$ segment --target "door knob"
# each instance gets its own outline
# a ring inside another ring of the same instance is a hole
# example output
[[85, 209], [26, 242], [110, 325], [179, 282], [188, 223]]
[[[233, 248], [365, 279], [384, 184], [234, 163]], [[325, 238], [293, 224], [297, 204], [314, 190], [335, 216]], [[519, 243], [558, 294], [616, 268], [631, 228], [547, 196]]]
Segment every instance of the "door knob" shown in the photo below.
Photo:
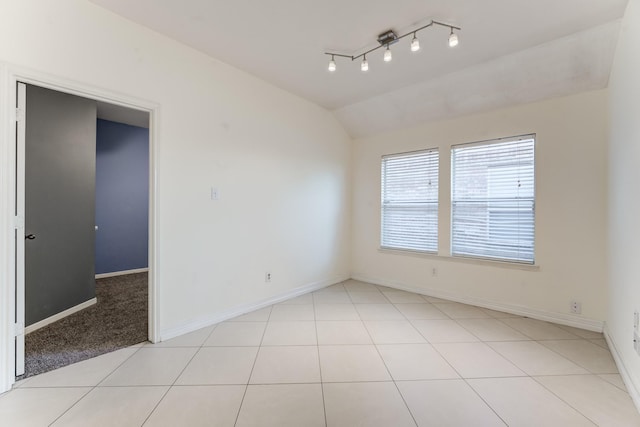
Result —
[[29, 234], [25, 236], [25, 239], [29, 240], [33, 240], [37, 237], [33, 234]]

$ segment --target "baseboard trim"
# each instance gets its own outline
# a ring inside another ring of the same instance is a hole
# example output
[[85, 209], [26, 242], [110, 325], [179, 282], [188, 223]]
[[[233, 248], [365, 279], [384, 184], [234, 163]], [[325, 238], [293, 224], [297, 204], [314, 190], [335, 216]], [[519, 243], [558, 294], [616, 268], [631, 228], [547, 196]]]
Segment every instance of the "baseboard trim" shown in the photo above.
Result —
[[122, 271], [106, 273], [97, 274], [95, 275], [95, 279], [99, 279], [104, 278], [113, 277], [131, 274], [147, 272], [150, 270], [147, 268], [141, 268], [139, 269], [135, 269]]
[[94, 298], [70, 308], [33, 324], [25, 327], [25, 334], [28, 334], [75, 313], [91, 306], [97, 303], [97, 300], [94, 296]]
[[604, 336], [618, 369], [629, 394], [637, 410], [640, 412], [640, 387], [634, 383], [632, 378], [629, 373], [622, 357], [614, 340], [609, 331], [606, 322], [603, 330]]
[[602, 333], [604, 322], [597, 320], [569, 314], [545, 311], [517, 305], [507, 304], [489, 300], [462, 295], [458, 293], [444, 291], [426, 288], [420, 288], [397, 282], [393, 282], [359, 275], [353, 275], [352, 279], [415, 293], [472, 305], [513, 314], [564, 325]]
[[331, 279], [315, 282], [302, 286], [263, 300], [248, 304], [240, 305], [216, 314], [195, 319], [181, 325], [161, 331], [160, 334], [160, 341], [165, 341], [190, 332], [225, 321], [243, 314], [294, 298], [326, 287], [347, 280], [348, 276]]

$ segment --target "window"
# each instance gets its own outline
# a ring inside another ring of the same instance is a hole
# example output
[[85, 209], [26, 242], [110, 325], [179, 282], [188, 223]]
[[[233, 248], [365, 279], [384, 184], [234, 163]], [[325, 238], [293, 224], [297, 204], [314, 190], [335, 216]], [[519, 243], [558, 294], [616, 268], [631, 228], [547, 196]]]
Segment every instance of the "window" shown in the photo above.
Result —
[[428, 252], [437, 252], [438, 244], [438, 181], [439, 157], [437, 149], [424, 151], [385, 156], [382, 158], [381, 231], [381, 246], [385, 248], [409, 250]]
[[452, 255], [474, 257], [534, 264], [534, 217], [535, 213], [534, 168], [534, 154], [535, 138], [533, 134], [527, 136], [477, 143], [460, 145], [452, 147]]

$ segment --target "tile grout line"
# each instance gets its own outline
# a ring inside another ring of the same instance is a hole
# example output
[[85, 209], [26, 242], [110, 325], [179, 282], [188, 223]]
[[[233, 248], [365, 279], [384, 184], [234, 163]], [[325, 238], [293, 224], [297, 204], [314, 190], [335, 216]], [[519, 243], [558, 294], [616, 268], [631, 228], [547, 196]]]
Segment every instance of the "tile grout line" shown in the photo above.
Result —
[[[217, 329], [218, 324], [215, 324], [211, 331], [207, 335], [198, 348], [189, 360], [175, 378], [171, 385], [168, 386], [167, 390], [166, 390], [142, 423], [141, 426], [147, 423], [149, 419], [170, 391], [173, 388], [180, 377], [185, 371], [189, 365], [200, 351], [204, 348], [204, 344], [211, 335], [215, 329]], [[193, 346], [192, 348], [197, 346]]]
[[52, 426], [54, 424], [74, 407], [81, 401], [98, 386], [93, 386], [95, 387], [92, 387], [84, 394], [70, 406], [66, 409], [57, 417], [50, 423], [49, 422], [48, 426]]
[[325, 427], [329, 426], [328, 425], [326, 406], [324, 391], [324, 383], [322, 373], [322, 367], [320, 357], [320, 349], [319, 351], [320, 346], [318, 334], [318, 328], [316, 310], [315, 296], [312, 293], [313, 309], [314, 319], [314, 323], [316, 335], [316, 346], [318, 357], [318, 363], [320, 379], [320, 385], [322, 400], [323, 407], [324, 421]]
[[[499, 419], [503, 422], [506, 427], [508, 424], [498, 413], [471, 385], [468, 381], [449, 361], [432, 343], [427, 340], [438, 355], [454, 370], [459, 377], [481, 400]], [[484, 342], [478, 337], [470, 331], [467, 331], [478, 338], [480, 342]], [[451, 318], [452, 321], [456, 319]], [[464, 328], [461, 324], [460, 326]], [[523, 371], [523, 373], [527, 373]], [[458, 322], [455, 323], [458, 324]]]
[[273, 304], [269, 308], [269, 313], [266, 321], [264, 330], [259, 344], [257, 350], [247, 382], [242, 398], [240, 402], [234, 423], [234, 426], [236, 426], [241, 412], [251, 380], [252, 375], [259, 355], [261, 350], [265, 335], [271, 319], [271, 315], [273, 311]]
[[[503, 422], [506, 427], [508, 424], [488, 402], [471, 386], [467, 380], [449, 361], [427, 338], [423, 336], [425, 339], [431, 346], [434, 350], [453, 370], [459, 377], [459, 379], [463, 381], [482, 401], [499, 419]], [[470, 331], [467, 331], [477, 338], [482, 342], [482, 340]], [[448, 314], [443, 312], [448, 317], [455, 322], [455, 319], [451, 318]], [[460, 326], [464, 328], [461, 324]], [[421, 335], [420, 331], [418, 331]], [[458, 324], [458, 322], [455, 323]]]
[[[618, 385], [604, 378], [601, 377], [604, 375], [615, 375], [620, 376], [619, 372], [618, 374], [594, 374], [603, 380], [626, 393], [628, 393], [628, 390], [625, 388], [627, 387], [622, 388]], [[623, 381], [623, 385], [624, 387], [624, 383]], [[622, 381], [621, 377], [620, 380]]]
[[[513, 361], [495, 349], [488, 343], [501, 343], [532, 342], [537, 344], [541, 346], [545, 349], [553, 353], [562, 359], [586, 371], [586, 373], [567, 373], [536, 375], [537, 376], [558, 376], [581, 375], [601, 375], [601, 374], [592, 371], [586, 367], [579, 363], [562, 354], [555, 350], [544, 345], [541, 341], [557, 341], [555, 340], [536, 340], [530, 339], [532, 340], [504, 341], [482, 341], [484, 342], [495, 351], [515, 365]], [[577, 340], [562, 340], [565, 341], [579, 341]], [[524, 371], [525, 370], [519, 367], [518, 368]], [[533, 377], [533, 375], [526, 374], [528, 375]], [[609, 373], [603, 373], [605, 375]], [[587, 340], [581, 339], [585, 341]]]
[[[129, 356], [125, 359], [106, 375], [105, 375], [103, 379], [99, 381], [96, 385], [90, 387], [90, 390], [89, 390], [75, 402], [65, 410], [48, 425], [51, 426], [55, 423], [67, 413], [81, 401], [89, 394], [99, 387], [102, 382], [103, 382], [110, 376], [125, 363], [141, 350], [145, 346], [141, 346]], [[62, 388], [60, 387], [53, 387], [56, 388]]]
[[[560, 341], [558, 340], [538, 340], [536, 342], [545, 348], [555, 353], [561, 357], [566, 359], [580, 367], [586, 370], [589, 374], [594, 375], [598, 375], [600, 374], [593, 371], [582, 364], [578, 362], [573, 360], [557, 351], [556, 350], [545, 345], [541, 342], [539, 341]], [[585, 339], [580, 340], [585, 341], [589, 342], [589, 341]], [[599, 373], [601, 374], [612, 374], [610, 373]], [[575, 340], [566, 340], [569, 341], [577, 341]], [[610, 354], [610, 350], [606, 350], [609, 352]], [[618, 371], [614, 373], [619, 373]], [[616, 368], [617, 370], [617, 365]]]
[[[565, 338], [545, 339], [548, 340], [583, 340], [584, 338], [578, 336], [572, 333], [561, 328], [550, 322], [545, 321], [522, 316], [515, 318], [515, 319], [529, 319], [537, 322], [541, 322], [555, 327], [561, 329], [562, 331], [574, 336], [576, 338]], [[544, 339], [537, 339], [529, 334], [508, 324], [505, 320], [508, 319], [514, 319], [514, 318], [498, 318], [495, 320], [499, 320], [503, 324], [530, 338], [532, 340], [537, 341], [546, 340]]]
[[[509, 425], [498, 412], [498, 411], [485, 400], [483, 396], [481, 396], [477, 390], [469, 383], [467, 378], [461, 377], [461, 378], [464, 382], [475, 394], [504, 424], [504, 425], [508, 427]], [[487, 378], [481, 378], [484, 379], [489, 379]]]
[[[567, 360], [588, 371], [590, 375], [596, 375], [583, 366], [567, 358], [561, 354], [538, 342], [543, 340], [536, 340], [532, 337], [524, 332], [516, 329], [512, 327], [501, 319], [497, 318], [493, 318], [507, 327], [516, 331], [529, 338], [528, 340], [502, 341], [487, 341], [483, 340], [476, 334], [466, 328], [458, 322], [459, 319], [452, 318], [457, 324], [479, 339], [481, 343], [483, 343], [491, 348], [495, 352], [524, 373], [526, 377], [521, 376], [515, 377], [493, 377], [473, 378], [481, 380], [488, 379], [513, 378], [528, 378], [540, 385], [550, 392], [555, 396], [589, 421], [593, 422], [590, 418], [561, 398], [538, 381], [537, 381], [535, 377], [527, 373], [508, 358], [495, 350], [487, 343], [492, 342], [535, 342], [552, 351]], [[468, 381], [469, 378], [461, 377], [461, 378], [474, 392], [506, 425], [508, 425], [504, 419], [497, 412], [477, 391]], [[576, 336], [577, 339], [588, 341], [586, 338]], [[548, 375], [551, 376], [567, 376], [567, 374], [558, 374], [556, 375]], [[584, 374], [572, 374], [575, 375], [586, 375]], [[577, 340], [572, 338], [567, 340]], [[434, 347], [439, 354], [440, 352]]]
[[584, 418], [593, 423], [596, 427], [598, 426], [597, 422], [596, 422], [576, 408], [560, 396], [540, 382], [535, 378], [535, 377], [531, 376], [530, 377], [534, 382], [542, 387], [558, 399], [574, 410], [579, 414], [583, 416]]
[[[476, 333], [475, 333], [461, 323], [459, 322], [462, 320], [474, 320], [487, 319], [485, 318], [452, 318], [452, 320], [461, 327], [468, 332], [480, 340], [480, 342], [492, 342], [489, 340], [484, 340]], [[503, 322], [500, 322], [498, 319], [491, 318], [487, 320], [495, 320], [509, 329], [524, 336], [524, 337], [528, 337], [527, 335], [519, 331]], [[524, 341], [522, 340], [506, 340], [509, 341]], [[502, 342], [501, 340], [496, 342]]]
[[[373, 345], [377, 353], [385, 368], [390, 379], [389, 381], [359, 381], [337, 382], [340, 383], [369, 383], [392, 382], [395, 387], [415, 425], [417, 426], [418, 424], [398, 386], [380, 352], [378, 346], [375, 342], [362, 316], [355, 306], [356, 304], [347, 289], [347, 294], [353, 305], [356, 310], [356, 312], [360, 318], [360, 321], [368, 335], [372, 343], [366, 345]], [[377, 290], [388, 302], [395, 309], [408, 321], [408, 319], [391, 301], [383, 292], [378, 289]], [[409, 322], [409, 323], [415, 330], [415, 327]], [[325, 421], [326, 419], [326, 409], [325, 411]], [[420, 332], [416, 330], [416, 332]]]
[[[395, 388], [402, 400], [415, 425], [418, 426], [418, 423], [407, 402], [404, 396], [400, 390], [398, 385], [381, 353], [380, 352], [378, 345], [374, 340], [369, 330], [363, 320], [363, 324], [374, 346], [374, 347], [388, 374], [395, 387]], [[408, 321], [407, 317], [402, 313], [401, 313], [406, 320]], [[409, 322], [412, 327], [414, 326]], [[385, 298], [387, 298], [385, 294]], [[416, 330], [418, 333], [420, 332]]]

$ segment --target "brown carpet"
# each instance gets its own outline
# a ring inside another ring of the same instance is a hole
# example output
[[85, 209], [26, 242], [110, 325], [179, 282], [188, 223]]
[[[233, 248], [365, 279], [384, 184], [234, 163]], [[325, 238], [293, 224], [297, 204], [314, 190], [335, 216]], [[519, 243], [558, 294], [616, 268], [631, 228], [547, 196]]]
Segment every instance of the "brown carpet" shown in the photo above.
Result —
[[92, 306], [33, 332], [25, 336], [25, 374], [17, 379], [22, 379], [136, 344], [147, 340], [148, 328], [148, 288], [147, 272], [127, 275], [96, 280], [96, 291], [97, 303]]

